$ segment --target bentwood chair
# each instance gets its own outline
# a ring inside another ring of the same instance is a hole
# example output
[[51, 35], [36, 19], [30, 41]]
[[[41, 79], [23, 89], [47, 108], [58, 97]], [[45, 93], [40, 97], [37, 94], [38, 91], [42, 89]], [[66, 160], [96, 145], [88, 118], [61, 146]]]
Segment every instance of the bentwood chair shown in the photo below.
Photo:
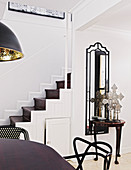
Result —
[[20, 139], [21, 134], [22, 134], [24, 135], [24, 139], [27, 140], [29, 140], [29, 136], [28, 131], [24, 129], [19, 127], [5, 126], [1, 126], [0, 129], [0, 138], [11, 139]]
[[[111, 160], [112, 152], [112, 148], [108, 143], [99, 141], [95, 142], [90, 142], [86, 140], [79, 137], [77, 137], [73, 140], [73, 144], [75, 153], [78, 163], [78, 164], [77, 170], [78, 170], [78, 169], [83, 170], [82, 165], [83, 162], [85, 157], [88, 155], [94, 155], [97, 157], [93, 160], [98, 160], [96, 159], [99, 155], [100, 156], [104, 158], [104, 164], [103, 169], [105, 170], [109, 170]], [[78, 153], [78, 144], [76, 143], [81, 143], [81, 142], [85, 144], [86, 144], [86, 148], [83, 153]], [[94, 148], [94, 151], [92, 151], [92, 148]]]
[[[104, 158], [104, 164], [103, 169], [105, 170], [109, 170], [111, 160], [112, 152], [112, 148], [108, 143], [99, 141], [95, 142], [90, 142], [86, 140], [79, 137], [76, 137], [75, 139], [74, 137], [73, 144], [75, 155], [66, 156], [63, 158], [68, 159], [76, 158], [78, 163], [78, 165], [76, 169], [77, 170], [83, 170], [82, 164], [84, 160], [87, 155], [93, 155], [97, 157], [93, 160], [97, 161], [98, 160], [98, 156], [100, 156]], [[79, 144], [81, 144], [81, 143], [85, 145], [85, 147], [84, 152], [81, 152], [80, 154], [78, 147], [79, 149]]]

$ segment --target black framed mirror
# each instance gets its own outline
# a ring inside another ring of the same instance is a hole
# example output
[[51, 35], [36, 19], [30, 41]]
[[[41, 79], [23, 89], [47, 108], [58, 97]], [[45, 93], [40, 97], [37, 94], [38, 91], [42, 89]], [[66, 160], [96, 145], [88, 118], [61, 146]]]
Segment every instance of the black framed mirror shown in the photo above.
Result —
[[[94, 132], [94, 128], [92, 122], [95, 119], [100, 120], [104, 120], [109, 118], [109, 114], [107, 109], [107, 105], [103, 105], [101, 101], [104, 95], [105, 96], [108, 91], [109, 93], [109, 51], [105, 48], [107, 47], [103, 47], [101, 43], [97, 42], [93, 45], [90, 45], [90, 47], [86, 49], [86, 100], [85, 119], [85, 134], [88, 135], [93, 134]], [[97, 130], [97, 133], [107, 133], [108, 131], [108, 129], [104, 127], [99, 127], [95, 130]]]

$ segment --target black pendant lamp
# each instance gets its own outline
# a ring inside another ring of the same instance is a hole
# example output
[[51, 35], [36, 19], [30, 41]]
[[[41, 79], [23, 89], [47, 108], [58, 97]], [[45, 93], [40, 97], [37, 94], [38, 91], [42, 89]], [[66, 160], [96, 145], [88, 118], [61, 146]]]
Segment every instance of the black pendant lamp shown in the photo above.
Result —
[[0, 22], [0, 62], [5, 61], [10, 61], [19, 59], [23, 57], [23, 55], [20, 45], [16, 36], [7, 26]]

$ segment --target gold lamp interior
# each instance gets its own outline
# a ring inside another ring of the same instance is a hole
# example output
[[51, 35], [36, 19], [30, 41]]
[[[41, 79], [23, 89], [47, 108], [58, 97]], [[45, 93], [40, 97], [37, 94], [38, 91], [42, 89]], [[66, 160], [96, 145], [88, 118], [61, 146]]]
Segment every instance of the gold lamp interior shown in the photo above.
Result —
[[23, 58], [24, 54], [23, 56], [23, 53], [20, 52], [15, 50], [6, 48], [0, 47], [0, 61], [10, 61], [19, 59]]

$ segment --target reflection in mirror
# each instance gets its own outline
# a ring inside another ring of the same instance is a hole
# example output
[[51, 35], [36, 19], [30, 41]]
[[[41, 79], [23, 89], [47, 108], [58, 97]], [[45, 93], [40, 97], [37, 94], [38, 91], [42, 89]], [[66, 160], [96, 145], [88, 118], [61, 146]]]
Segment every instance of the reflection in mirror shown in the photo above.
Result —
[[[102, 44], [98, 42], [86, 49], [86, 110], [85, 121], [85, 134], [93, 134], [93, 129], [92, 120], [96, 118], [102, 119], [108, 119], [108, 116], [107, 105], [104, 105], [102, 102], [106, 94], [109, 90], [109, 52], [106, 48], [101, 45]], [[107, 130], [109, 129], [105, 128], [98, 127], [97, 132], [100, 133], [106, 133], [109, 131]]]

